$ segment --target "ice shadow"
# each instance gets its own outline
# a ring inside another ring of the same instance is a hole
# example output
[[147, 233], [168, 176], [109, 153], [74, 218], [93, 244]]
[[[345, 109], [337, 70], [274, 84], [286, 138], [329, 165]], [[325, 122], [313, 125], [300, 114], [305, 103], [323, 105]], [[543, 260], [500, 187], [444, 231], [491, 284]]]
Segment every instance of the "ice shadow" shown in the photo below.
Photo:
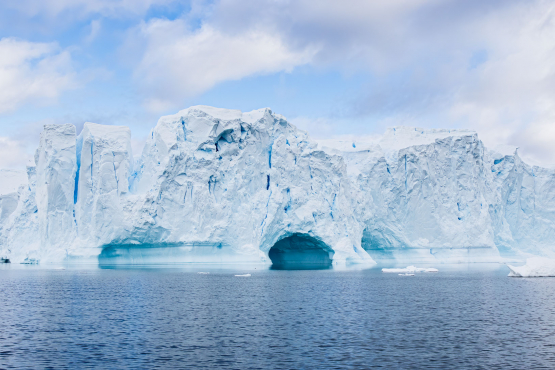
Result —
[[269, 252], [269, 257], [272, 262], [271, 270], [312, 270], [331, 269], [334, 253], [331, 248], [321, 241], [309, 235], [305, 234], [295, 233], [276, 242]]

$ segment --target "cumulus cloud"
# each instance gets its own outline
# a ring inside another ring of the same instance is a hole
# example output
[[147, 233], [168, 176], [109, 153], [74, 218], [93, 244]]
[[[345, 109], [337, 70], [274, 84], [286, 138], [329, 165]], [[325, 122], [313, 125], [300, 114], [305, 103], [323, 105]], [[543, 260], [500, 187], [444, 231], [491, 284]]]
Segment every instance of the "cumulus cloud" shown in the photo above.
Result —
[[23, 169], [27, 165], [32, 164], [32, 160], [33, 156], [29, 153], [26, 147], [26, 144], [20, 141], [5, 137], [0, 136], [0, 168], [5, 169]]
[[[263, 0], [255, 2], [238, 0], [223, 0], [215, 2], [194, 2], [190, 14], [175, 20], [153, 19], [132, 30], [125, 50], [136, 49], [128, 44], [145, 46], [138, 58], [140, 62], [135, 66], [134, 77], [147, 95], [146, 104], [152, 111], [162, 111], [181, 104], [184, 98], [198, 95], [220, 82], [239, 79], [250, 76], [291, 70], [298, 66], [306, 64], [356, 69], [361, 68], [367, 69], [369, 64], [377, 68], [391, 68], [396, 60], [392, 52], [399, 56], [407, 51], [390, 42], [394, 35], [384, 36], [384, 29], [393, 34], [398, 34], [405, 14], [437, 0], [393, 0], [385, 2], [372, 2], [357, 0], [342, 2], [324, 0], [317, 4], [308, 0], [294, 1]], [[193, 30], [188, 19], [200, 15], [202, 22], [199, 28]]]
[[450, 90], [453, 96], [452, 103], [448, 108], [447, 119], [460, 120], [466, 126], [476, 129], [490, 146], [506, 143], [520, 147], [520, 153], [539, 163], [555, 163], [555, 151], [549, 143], [555, 141], [555, 75], [555, 66], [552, 61], [555, 60], [555, 3], [539, 1], [532, 6], [521, 6], [508, 9], [503, 15], [484, 19], [479, 28], [483, 42], [488, 50], [488, 58], [475, 69], [461, 74]]
[[12, 111], [24, 103], [33, 100], [43, 101], [57, 98], [61, 92], [76, 86], [75, 77], [71, 64], [71, 57], [68, 51], [62, 50], [54, 43], [36, 43], [10, 38], [2, 38], [0, 42], [0, 113]]
[[343, 1], [325, 0], [314, 2], [309, 0], [287, 1], [261, 0], [254, 4], [247, 0], [221, 0], [211, 11], [210, 22], [224, 32], [234, 33], [246, 28], [256, 28], [280, 36], [289, 47], [299, 49], [317, 46], [318, 52], [313, 60], [314, 64], [339, 66], [344, 69], [368, 68], [393, 68], [410, 53], [409, 48], [417, 50], [420, 45], [419, 37], [409, 37], [414, 31], [414, 23], [411, 16], [431, 5], [438, 3], [438, 0], [400, 0], [378, 1], [352, 0]]
[[180, 19], [172, 21], [163, 19], [155, 19], [142, 25], [131, 34], [130, 39], [135, 43], [146, 46], [134, 73], [134, 77], [145, 93], [147, 107], [154, 111], [161, 111], [180, 104], [183, 99], [197, 95], [209, 89], [218, 83], [229, 80], [237, 80], [251, 75], [266, 74], [281, 71], [289, 71], [297, 66], [308, 63], [316, 52], [316, 48], [305, 48], [301, 50], [293, 50], [287, 47], [278, 36], [255, 29], [247, 29], [243, 32], [232, 34], [222, 32], [208, 25], [204, 25], [198, 29], [191, 30], [186, 20]]
[[98, 36], [101, 31], [102, 26], [101, 21], [102, 20], [96, 19], [91, 21], [90, 26], [90, 32], [86, 38], [85, 39], [86, 42], [89, 43], [93, 42]]

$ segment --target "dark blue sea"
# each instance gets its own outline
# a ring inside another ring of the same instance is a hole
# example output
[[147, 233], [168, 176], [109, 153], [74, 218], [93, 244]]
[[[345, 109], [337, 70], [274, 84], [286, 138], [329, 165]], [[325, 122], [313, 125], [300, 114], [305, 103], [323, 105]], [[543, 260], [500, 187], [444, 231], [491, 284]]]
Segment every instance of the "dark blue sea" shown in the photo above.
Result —
[[[422, 273], [412, 277], [381, 273], [380, 267], [363, 270], [325, 270], [289, 271], [254, 268], [180, 267], [175, 266], [112, 268], [66, 266], [65, 270], [36, 266], [3, 265], [0, 270], [0, 368], [103, 369], [178, 369], [364, 369], [373, 368], [396, 369], [555, 369], [555, 278], [509, 278], [505, 265], [436, 265], [440, 273]], [[244, 273], [251, 273], [252, 277], [235, 277]]]

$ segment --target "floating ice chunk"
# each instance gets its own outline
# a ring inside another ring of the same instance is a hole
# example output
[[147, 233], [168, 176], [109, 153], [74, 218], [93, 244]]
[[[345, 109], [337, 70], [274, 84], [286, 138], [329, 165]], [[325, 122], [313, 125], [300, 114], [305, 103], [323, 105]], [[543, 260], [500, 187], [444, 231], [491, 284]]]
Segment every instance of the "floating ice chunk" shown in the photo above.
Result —
[[412, 273], [406, 273], [402, 274], [397, 274], [400, 276], [414, 276], [414, 274]]
[[211, 274], [209, 272], [198, 272], [198, 274], [204, 275]]
[[555, 277], [555, 260], [542, 257], [535, 257], [526, 259], [526, 263], [524, 266], [516, 267], [509, 265], [506, 266], [510, 269], [509, 277]]
[[387, 273], [391, 273], [406, 274], [411, 273], [413, 274], [417, 272], [438, 272], [438, 269], [434, 268], [418, 268], [414, 266], [409, 266], [405, 268], [384, 268], [383, 267], [382, 272]]
[[239, 274], [234, 276], [238, 277], [249, 277], [252, 275], [250, 274]]

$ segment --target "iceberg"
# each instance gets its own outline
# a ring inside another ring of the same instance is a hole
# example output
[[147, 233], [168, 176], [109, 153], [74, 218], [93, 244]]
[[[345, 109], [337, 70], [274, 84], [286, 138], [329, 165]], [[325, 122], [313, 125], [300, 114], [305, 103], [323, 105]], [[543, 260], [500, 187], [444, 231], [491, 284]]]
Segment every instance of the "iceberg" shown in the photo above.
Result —
[[510, 271], [508, 276], [513, 277], [555, 277], [555, 259], [551, 259], [543, 257], [535, 257], [531, 258], [528, 258], [525, 265], [518, 267], [507, 265]]
[[86, 123], [78, 136], [73, 125], [45, 125], [35, 156], [35, 164], [24, 171], [0, 171], [0, 257], [18, 263], [92, 262], [109, 265], [115, 263], [272, 263], [276, 266], [324, 268], [339, 264], [373, 264], [377, 261], [424, 263], [501, 261], [507, 255], [520, 258], [530, 254], [555, 257], [555, 170], [524, 164], [517, 151], [500, 153], [487, 149], [474, 131], [393, 127], [381, 136], [317, 141], [268, 108], [247, 112], [194, 105], [173, 115], [161, 117], [149, 135], [141, 154], [135, 158], [131, 148], [131, 131], [126, 127]]

